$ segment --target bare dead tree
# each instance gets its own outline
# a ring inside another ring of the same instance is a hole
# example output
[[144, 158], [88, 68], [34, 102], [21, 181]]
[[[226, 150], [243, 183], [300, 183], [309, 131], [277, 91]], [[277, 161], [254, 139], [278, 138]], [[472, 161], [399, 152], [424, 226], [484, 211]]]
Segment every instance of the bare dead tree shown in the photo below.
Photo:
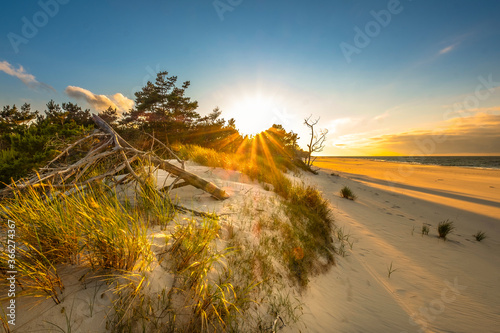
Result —
[[326, 137], [328, 130], [326, 129], [322, 129], [316, 134], [314, 127], [319, 122], [320, 118], [313, 121], [311, 119], [312, 115], [304, 120], [304, 124], [310, 128], [311, 132], [311, 137], [310, 142], [311, 143], [307, 144], [308, 150], [307, 155], [304, 162], [305, 162], [307, 166], [311, 167], [316, 157], [312, 158], [312, 153], [320, 152], [324, 149], [325, 145]]

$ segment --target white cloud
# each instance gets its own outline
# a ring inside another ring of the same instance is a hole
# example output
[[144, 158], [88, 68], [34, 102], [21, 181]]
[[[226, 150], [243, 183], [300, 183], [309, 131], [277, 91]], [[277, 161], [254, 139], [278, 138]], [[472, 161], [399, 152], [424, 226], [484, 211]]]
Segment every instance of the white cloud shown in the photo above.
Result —
[[133, 108], [135, 104], [136, 103], [132, 100], [126, 97], [122, 94], [121, 93], [117, 93], [110, 97], [113, 100], [120, 110], [127, 111]]
[[23, 66], [19, 65], [17, 69], [8, 62], [6, 61], [0, 61], [0, 70], [11, 76], [15, 77], [22, 81], [28, 87], [33, 89], [40, 88], [54, 90], [52, 87], [44, 83], [42, 83], [36, 80], [35, 76], [26, 72]]
[[389, 111], [386, 111], [382, 114], [378, 115], [373, 118], [373, 120], [378, 122], [383, 120], [389, 116]]
[[352, 127], [357, 124], [362, 120], [357, 118], [343, 117], [345, 118], [339, 118], [334, 120], [330, 122], [327, 128], [328, 128], [329, 133], [334, 134], [332, 133], [345, 132], [347, 128], [348, 129], [352, 128]]
[[117, 93], [111, 96], [101, 95], [97, 95], [86, 89], [79, 87], [73, 86], [69, 86], [65, 89], [65, 93], [72, 98], [84, 100], [93, 108], [97, 111], [102, 111], [106, 109], [110, 106], [113, 108], [116, 108], [119, 113], [126, 112], [134, 106], [134, 101], [126, 97], [122, 93]]
[[454, 44], [444, 48], [439, 51], [439, 55], [445, 54], [453, 50], [457, 45], [458, 44]]

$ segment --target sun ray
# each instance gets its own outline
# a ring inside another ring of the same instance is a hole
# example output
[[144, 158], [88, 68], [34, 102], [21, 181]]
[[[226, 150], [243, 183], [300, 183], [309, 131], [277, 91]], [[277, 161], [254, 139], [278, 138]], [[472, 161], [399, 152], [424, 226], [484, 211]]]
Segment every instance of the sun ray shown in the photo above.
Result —
[[248, 146], [249, 142], [249, 140], [247, 136], [246, 135], [240, 145], [236, 151], [236, 154], [239, 155], [245, 154], [247, 146]]
[[276, 167], [273, 156], [272, 155], [270, 151], [268, 146], [263, 137], [263, 135], [262, 133], [257, 135], [258, 140], [265, 156], [266, 157], [266, 161], [270, 163], [273, 169], [273, 171]]
[[[282, 153], [289, 157], [291, 157], [289, 152], [287, 151], [286, 151], [285, 147], [274, 138], [272, 134], [267, 134], [267, 137], [271, 144], [275, 147]], [[275, 132], [278, 136], [279, 134], [280, 133], [273, 128], [272, 128], [265, 132]]]
[[251, 148], [251, 158], [250, 158], [252, 165], [256, 165], [257, 163], [257, 141], [254, 137], [251, 141], [252, 141]]
[[233, 134], [216, 142], [216, 145], [219, 150], [222, 150], [229, 145], [235, 142], [240, 137], [239, 133], [233, 133]]

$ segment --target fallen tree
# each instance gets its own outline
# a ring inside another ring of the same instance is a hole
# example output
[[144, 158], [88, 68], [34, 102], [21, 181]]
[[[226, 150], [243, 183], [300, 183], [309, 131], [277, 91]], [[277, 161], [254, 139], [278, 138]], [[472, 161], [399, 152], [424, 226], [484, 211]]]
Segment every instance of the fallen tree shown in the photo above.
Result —
[[[210, 194], [215, 198], [221, 200], [228, 198], [226, 192], [215, 185], [192, 173], [185, 170], [184, 161], [180, 159], [166, 146], [152, 136], [153, 144], [158, 143], [174, 158], [180, 163], [181, 168], [155, 154], [152, 149], [147, 152], [136, 149], [120, 136], [113, 128], [97, 115], [93, 115], [92, 118], [98, 129], [67, 147], [57, 156], [31, 178], [18, 180], [0, 191], [0, 197], [10, 195], [15, 189], [20, 190], [29, 187], [40, 188], [68, 189], [76, 187], [81, 188], [94, 183], [106, 181], [108, 185], [113, 186], [135, 180], [141, 185], [145, 185], [150, 174], [144, 172], [145, 166], [166, 171], [173, 180], [170, 184], [159, 190], [163, 193], [167, 193], [177, 187], [189, 185], [199, 188]], [[82, 158], [68, 162], [68, 157], [86, 145], [91, 145], [88, 151]], [[129, 172], [124, 174], [124, 170]]]

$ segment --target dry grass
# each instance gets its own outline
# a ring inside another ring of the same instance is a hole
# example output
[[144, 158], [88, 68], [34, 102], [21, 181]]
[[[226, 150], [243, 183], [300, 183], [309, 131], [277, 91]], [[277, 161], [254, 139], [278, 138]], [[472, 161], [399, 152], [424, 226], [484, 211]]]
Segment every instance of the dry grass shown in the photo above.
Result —
[[343, 198], [351, 200], [356, 200], [357, 197], [348, 186], [344, 186], [340, 191], [340, 196]]
[[16, 193], [15, 197], [0, 204], [0, 213], [5, 223], [7, 218], [16, 221], [18, 257], [16, 261], [19, 268], [23, 273], [21, 278], [25, 293], [51, 297], [57, 304], [63, 287], [56, 268], [60, 264], [71, 264], [90, 265], [93, 270], [113, 269], [118, 270], [141, 270], [148, 266], [151, 256], [150, 244], [146, 236], [148, 225], [142, 222], [138, 211], [126, 207], [118, 198], [117, 193], [104, 186], [100, 188], [75, 189], [70, 193], [58, 193], [54, 190], [47, 194], [41, 194], [32, 188]]
[[449, 234], [455, 229], [453, 221], [451, 221], [447, 219], [448, 220], [443, 221], [438, 224], [438, 230], [439, 238], [444, 238], [442, 239], [446, 240], [448, 235]]
[[[69, 193], [59, 193], [53, 189], [44, 195], [33, 188], [16, 193], [16, 197], [0, 204], [1, 217], [16, 220], [18, 229], [18, 244], [25, 249], [18, 258], [25, 293], [53, 299], [56, 303], [60, 302], [64, 293], [64, 286], [56, 268], [63, 264], [74, 264], [87, 267], [107, 282], [114, 294], [113, 315], [109, 317], [108, 328], [116, 332], [133, 332], [137, 331], [158, 332], [271, 331], [298, 321], [300, 317], [301, 306], [294, 293], [306, 287], [310, 277], [326, 270], [334, 264], [333, 221], [328, 203], [315, 188], [293, 183], [283, 172], [287, 167], [259, 157], [250, 162], [242, 156], [219, 153], [209, 149], [190, 146], [179, 153], [201, 164], [240, 171], [265, 184], [277, 194], [278, 209], [268, 220], [263, 216], [257, 217], [253, 228], [260, 242], [250, 241], [232, 227], [226, 227], [228, 239], [220, 239], [223, 229], [217, 217], [198, 219], [182, 219], [175, 210], [172, 203], [157, 194], [153, 178], [137, 191], [134, 203], [104, 185], [73, 190]], [[174, 277], [172, 286], [165, 286], [158, 294], [149, 293], [149, 272], [161, 264], [166, 273]], [[158, 225], [169, 234], [163, 251], [153, 253], [147, 232], [153, 225]], [[248, 207], [246, 214], [254, 212], [253, 207]]]

